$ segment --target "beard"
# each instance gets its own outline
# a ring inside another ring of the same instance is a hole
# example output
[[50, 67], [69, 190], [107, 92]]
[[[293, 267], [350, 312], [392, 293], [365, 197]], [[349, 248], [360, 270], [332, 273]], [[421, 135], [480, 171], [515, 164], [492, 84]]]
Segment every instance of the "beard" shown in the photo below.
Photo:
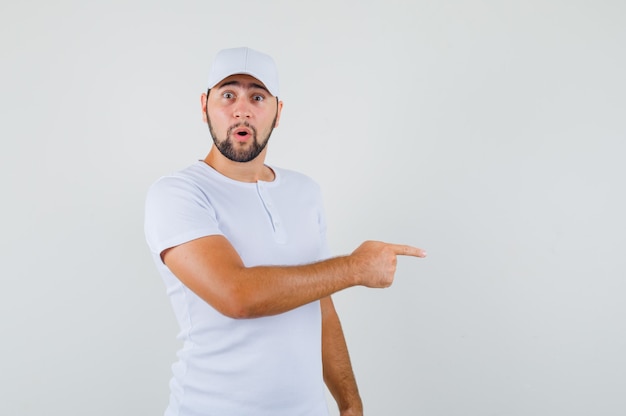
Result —
[[[207, 113], [207, 120], [211, 136], [216, 147], [222, 155], [232, 161], [241, 163], [248, 162], [256, 158], [265, 148], [273, 131], [276, 121], [276, 115], [269, 130], [262, 138], [258, 136], [256, 128], [246, 121], [235, 124], [229, 127], [226, 136], [223, 140], [219, 140], [212, 126], [210, 118]], [[232, 138], [232, 132], [239, 127], [247, 127], [252, 133], [252, 137], [248, 146], [241, 145]]]

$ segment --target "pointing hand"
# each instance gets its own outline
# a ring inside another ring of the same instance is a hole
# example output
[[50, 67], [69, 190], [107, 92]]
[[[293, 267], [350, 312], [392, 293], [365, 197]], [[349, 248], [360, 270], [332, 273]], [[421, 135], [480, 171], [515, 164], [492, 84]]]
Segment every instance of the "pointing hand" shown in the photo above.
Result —
[[398, 255], [410, 256], [423, 258], [426, 257], [426, 252], [419, 248], [406, 245], [393, 244], [376, 241], [366, 241], [359, 246], [350, 256], [354, 263], [355, 271], [361, 285], [374, 288], [384, 288], [388, 287], [392, 284], [396, 270], [397, 258]]

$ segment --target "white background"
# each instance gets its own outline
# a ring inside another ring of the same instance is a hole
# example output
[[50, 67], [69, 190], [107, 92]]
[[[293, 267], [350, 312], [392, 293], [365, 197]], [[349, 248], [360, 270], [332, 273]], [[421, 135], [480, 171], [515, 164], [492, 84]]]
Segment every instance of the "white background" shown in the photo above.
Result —
[[329, 1], [54, 1], [3, 2], [0, 8], [0, 139], [2, 289], [0, 293], [0, 415], [161, 415], [167, 401], [170, 366], [175, 359], [177, 329], [162, 283], [151, 260], [143, 236], [143, 205], [147, 187], [160, 176], [205, 156], [211, 142], [198, 107], [213, 56], [221, 48], [247, 45], [271, 53], [279, 64], [284, 111], [281, 125], [272, 137], [268, 163], [305, 172], [322, 184], [329, 218], [331, 248], [337, 254], [350, 252], [365, 238], [418, 245], [428, 250], [427, 260], [401, 258], [395, 284], [387, 290], [350, 289], [335, 296], [368, 415], [626, 415], [626, 224], [625, 169], [626, 143], [626, 4], [622, 1]]

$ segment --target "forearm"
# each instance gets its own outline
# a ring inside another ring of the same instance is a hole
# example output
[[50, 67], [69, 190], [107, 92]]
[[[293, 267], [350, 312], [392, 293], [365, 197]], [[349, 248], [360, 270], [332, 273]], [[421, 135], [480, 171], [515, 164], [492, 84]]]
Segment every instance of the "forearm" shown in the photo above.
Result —
[[327, 297], [334, 293], [359, 284], [355, 270], [348, 256], [341, 256], [318, 262], [305, 265], [293, 266], [263, 266], [239, 269], [234, 279], [236, 283], [232, 290], [231, 299], [237, 299], [241, 309], [240, 314], [245, 317], [253, 317], [271, 315], [282, 313], [311, 302]]
[[362, 401], [359, 394], [342, 328], [333, 304], [330, 297], [321, 300], [322, 314], [322, 352], [324, 379], [327, 386], [337, 403], [339, 409], [342, 415], [362, 415], [363, 411]]

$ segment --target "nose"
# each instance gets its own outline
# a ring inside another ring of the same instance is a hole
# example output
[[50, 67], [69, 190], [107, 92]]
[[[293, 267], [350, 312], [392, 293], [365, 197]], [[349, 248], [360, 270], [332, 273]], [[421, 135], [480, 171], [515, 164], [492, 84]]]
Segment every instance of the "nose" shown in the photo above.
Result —
[[251, 113], [248, 104], [244, 101], [246, 100], [238, 100], [233, 113], [234, 117], [240, 119], [246, 119], [251, 117]]

